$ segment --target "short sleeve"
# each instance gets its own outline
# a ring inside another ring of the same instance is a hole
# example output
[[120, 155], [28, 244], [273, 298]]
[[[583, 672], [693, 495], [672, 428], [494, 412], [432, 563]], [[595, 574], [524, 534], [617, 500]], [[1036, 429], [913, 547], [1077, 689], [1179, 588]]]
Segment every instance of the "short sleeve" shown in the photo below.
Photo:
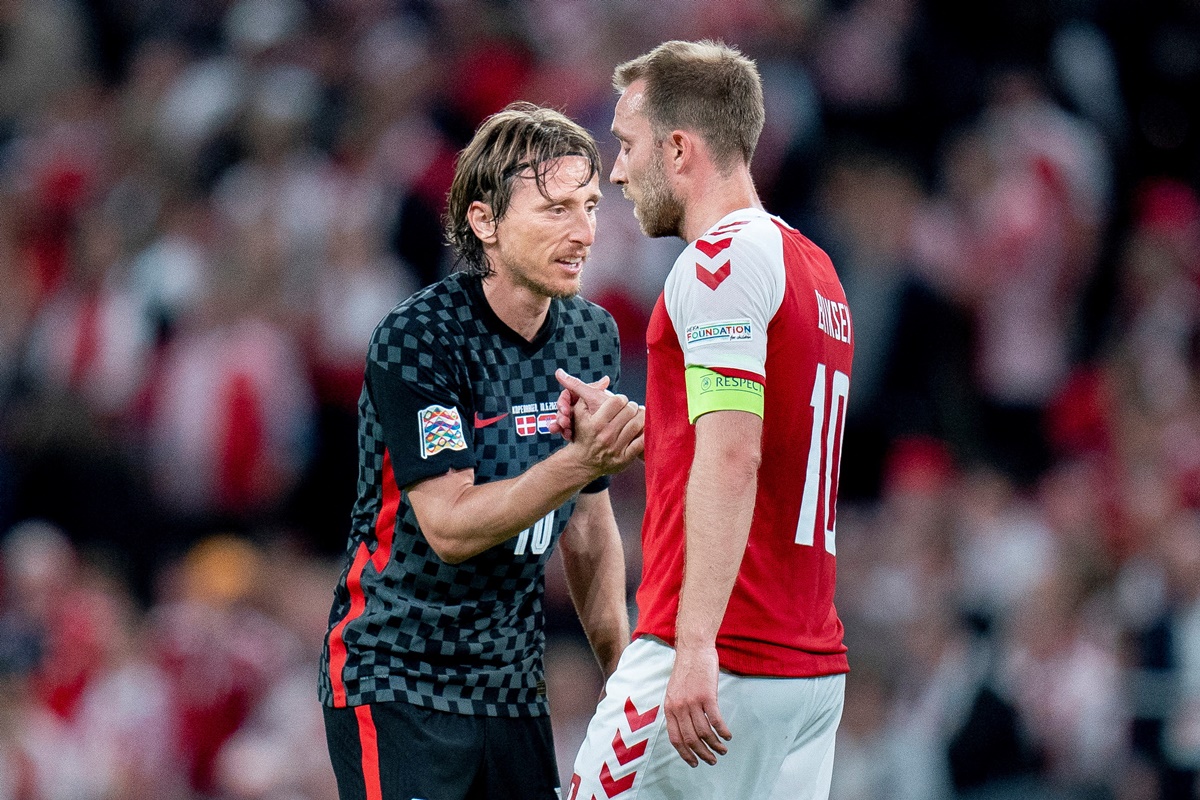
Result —
[[402, 318], [389, 316], [377, 328], [368, 353], [365, 381], [369, 399], [375, 409], [391, 459], [397, 485], [404, 488], [424, 479], [446, 473], [453, 469], [470, 469], [475, 467], [469, 397], [460, 382], [461, 368], [431, 331], [406, 324]]
[[690, 245], [680, 256], [668, 279], [664, 294], [665, 304], [684, 356], [685, 368], [701, 367], [723, 373], [729, 372], [764, 381], [767, 349], [767, 327], [782, 303], [785, 284], [780, 233], [768, 219], [752, 221], [742, 226], [711, 231]]

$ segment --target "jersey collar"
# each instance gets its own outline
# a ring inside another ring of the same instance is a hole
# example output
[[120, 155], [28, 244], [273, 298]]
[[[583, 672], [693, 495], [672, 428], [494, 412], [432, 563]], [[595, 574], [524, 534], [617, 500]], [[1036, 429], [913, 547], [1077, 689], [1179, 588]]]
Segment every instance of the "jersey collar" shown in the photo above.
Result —
[[746, 207], [728, 213], [708, 228], [699, 238], [703, 238], [709, 235], [714, 231], [735, 221], [748, 221], [752, 219], [773, 219], [774, 215], [764, 209], [752, 207]]
[[504, 323], [495, 313], [488, 302], [482, 286], [482, 279], [476, 275], [463, 274], [462, 284], [485, 327], [492, 333], [504, 339], [517, 347], [527, 354], [531, 354], [541, 350], [557, 331], [559, 312], [561, 301], [555, 297], [551, 299], [546, 317], [537, 334], [532, 341], [528, 341]]

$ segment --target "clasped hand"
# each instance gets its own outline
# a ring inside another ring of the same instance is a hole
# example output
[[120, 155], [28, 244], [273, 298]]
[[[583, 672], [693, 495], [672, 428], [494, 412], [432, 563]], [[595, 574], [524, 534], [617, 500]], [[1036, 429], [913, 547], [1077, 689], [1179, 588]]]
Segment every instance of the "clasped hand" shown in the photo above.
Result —
[[607, 391], [609, 380], [606, 376], [592, 384], [586, 383], [559, 368], [555, 374], [563, 389], [557, 401], [556, 421], [551, 425], [551, 431], [560, 433], [568, 440], [583, 448], [583, 457], [586, 462], [600, 468], [603, 475], [618, 472], [642, 455], [645, 408], [623, 395]]

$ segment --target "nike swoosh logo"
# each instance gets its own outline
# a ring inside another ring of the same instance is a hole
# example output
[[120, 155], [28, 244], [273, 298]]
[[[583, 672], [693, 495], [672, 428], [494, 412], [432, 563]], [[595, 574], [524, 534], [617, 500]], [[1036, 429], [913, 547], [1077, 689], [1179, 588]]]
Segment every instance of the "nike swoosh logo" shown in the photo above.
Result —
[[483, 418], [476, 411], [474, 422], [474, 427], [477, 429], [488, 426], [508, 416], [508, 413], [501, 414], [497, 416], [489, 418]]

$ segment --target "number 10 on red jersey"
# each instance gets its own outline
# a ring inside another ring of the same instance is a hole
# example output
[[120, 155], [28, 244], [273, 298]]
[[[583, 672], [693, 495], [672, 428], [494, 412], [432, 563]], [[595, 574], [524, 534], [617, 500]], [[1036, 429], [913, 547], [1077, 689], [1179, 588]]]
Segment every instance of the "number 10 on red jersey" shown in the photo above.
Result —
[[796, 544], [814, 546], [819, 510], [825, 550], [832, 555], [836, 555], [835, 529], [836, 525], [836, 498], [849, 386], [849, 375], [833, 369], [831, 381], [827, 376], [827, 366], [818, 362], [811, 399], [813, 420], [802, 501], [795, 539]]

